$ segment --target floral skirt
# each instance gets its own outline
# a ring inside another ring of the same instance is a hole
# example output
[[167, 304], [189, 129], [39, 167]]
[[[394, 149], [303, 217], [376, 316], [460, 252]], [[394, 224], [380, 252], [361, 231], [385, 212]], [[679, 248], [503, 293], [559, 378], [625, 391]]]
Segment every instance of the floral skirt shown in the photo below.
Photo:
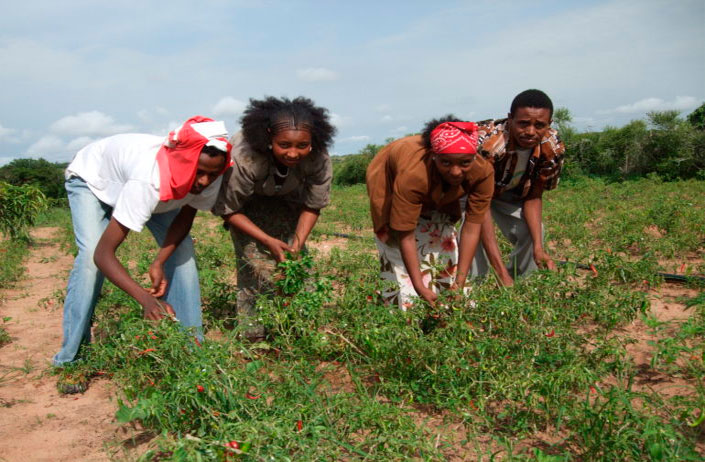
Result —
[[[448, 216], [434, 211], [430, 218], [420, 217], [415, 231], [418, 257], [424, 286], [431, 288], [436, 294], [443, 289], [450, 288], [454, 281], [457, 268], [458, 257], [457, 234], [454, 224]], [[381, 273], [382, 278], [391, 282], [390, 287], [381, 292], [385, 302], [397, 304], [399, 308], [405, 311], [412, 306], [414, 297], [418, 297], [403, 261], [398, 240], [392, 238], [385, 244], [375, 237], [375, 241], [380, 255]]]

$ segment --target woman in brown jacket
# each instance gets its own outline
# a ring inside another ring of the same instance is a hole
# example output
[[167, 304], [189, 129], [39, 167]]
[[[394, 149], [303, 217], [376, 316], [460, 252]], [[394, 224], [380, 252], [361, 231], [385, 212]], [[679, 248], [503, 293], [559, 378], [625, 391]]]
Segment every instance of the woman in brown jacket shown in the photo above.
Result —
[[[366, 180], [377, 247], [379, 251], [383, 278], [392, 282], [392, 288], [384, 292], [384, 298], [405, 310], [413, 304], [413, 297], [419, 296], [433, 305], [440, 289], [463, 287], [479, 238], [481, 225], [489, 206], [494, 186], [492, 166], [477, 153], [477, 128], [474, 123], [457, 121], [453, 116], [429, 122], [421, 135], [410, 136], [394, 141], [379, 152], [368, 167]], [[461, 217], [460, 197], [468, 196], [465, 212], [465, 220], [460, 232], [459, 246], [455, 224]]]

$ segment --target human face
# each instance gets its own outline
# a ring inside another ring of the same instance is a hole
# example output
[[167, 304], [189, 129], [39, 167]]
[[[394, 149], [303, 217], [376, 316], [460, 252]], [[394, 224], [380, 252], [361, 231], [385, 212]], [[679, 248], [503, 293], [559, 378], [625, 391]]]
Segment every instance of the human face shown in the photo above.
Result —
[[552, 122], [550, 111], [546, 108], [521, 107], [515, 110], [515, 114], [508, 114], [508, 122], [510, 129], [510, 133], [516, 144], [520, 147], [524, 149], [536, 147], [544, 137], [548, 131]]
[[443, 180], [452, 185], [461, 185], [472, 165], [475, 155], [473, 154], [461, 153], [463, 154], [438, 154], [434, 156], [433, 160]]
[[200, 194], [207, 187], [214, 182], [223, 171], [225, 167], [225, 155], [221, 155], [211, 156], [202, 152], [199, 158], [196, 175], [195, 179], [190, 191], [191, 194]]
[[300, 163], [305, 157], [309, 155], [312, 149], [311, 141], [311, 133], [306, 130], [299, 130], [291, 129], [278, 132], [271, 138], [272, 149], [275, 159], [280, 163], [287, 167], [294, 167]]

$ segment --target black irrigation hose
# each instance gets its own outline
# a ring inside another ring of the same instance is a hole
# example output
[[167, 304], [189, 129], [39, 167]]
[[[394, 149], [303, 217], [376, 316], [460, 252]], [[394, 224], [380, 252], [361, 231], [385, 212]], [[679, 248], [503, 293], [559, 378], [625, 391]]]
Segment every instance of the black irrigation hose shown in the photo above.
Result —
[[[668, 273], [658, 272], [657, 275], [663, 277], [666, 282], [679, 283], [687, 283], [693, 281], [705, 282], [705, 277], [701, 276], [690, 276]], [[367, 239], [363, 236], [335, 232], [331, 233], [323, 232], [321, 234], [349, 239], [356, 239], [360, 240]], [[585, 270], [592, 270], [591, 266], [580, 263], [574, 263], [566, 261], [558, 261], [558, 265], [563, 265], [574, 264], [577, 268]]]
[[[663, 277], [666, 282], [681, 283], [686, 283], [692, 281], [698, 281], [705, 282], [705, 277], [699, 276], [689, 276], [669, 273], [657, 272], [656, 275]], [[591, 266], [580, 263], [574, 263], [566, 261], [558, 261], [558, 265], [563, 265], [574, 264], [577, 268], [585, 270], [592, 270]]]

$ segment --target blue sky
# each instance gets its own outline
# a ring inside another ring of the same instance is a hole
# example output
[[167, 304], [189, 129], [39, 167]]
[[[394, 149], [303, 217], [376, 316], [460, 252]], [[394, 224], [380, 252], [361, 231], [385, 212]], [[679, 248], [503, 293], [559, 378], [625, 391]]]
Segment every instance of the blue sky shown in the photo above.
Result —
[[0, 165], [18, 157], [42, 157], [51, 161], [69, 161], [77, 150], [94, 139], [122, 132], [166, 133], [191, 115], [200, 114], [225, 120], [229, 131], [237, 131], [239, 117], [249, 98], [302, 95], [329, 109], [338, 132], [332, 154], [354, 153], [368, 143], [382, 144], [385, 139], [418, 131], [426, 120], [449, 113], [471, 121], [504, 116], [514, 95], [527, 88], [541, 88], [551, 96], [556, 107], [570, 108], [576, 128], [584, 130], [622, 125], [653, 110], [677, 109], [686, 115], [705, 101], [705, 1], [693, 0], [481, 2], [463, 1], [224, 1], [47, 1], [3, 2], [0, 33]]

